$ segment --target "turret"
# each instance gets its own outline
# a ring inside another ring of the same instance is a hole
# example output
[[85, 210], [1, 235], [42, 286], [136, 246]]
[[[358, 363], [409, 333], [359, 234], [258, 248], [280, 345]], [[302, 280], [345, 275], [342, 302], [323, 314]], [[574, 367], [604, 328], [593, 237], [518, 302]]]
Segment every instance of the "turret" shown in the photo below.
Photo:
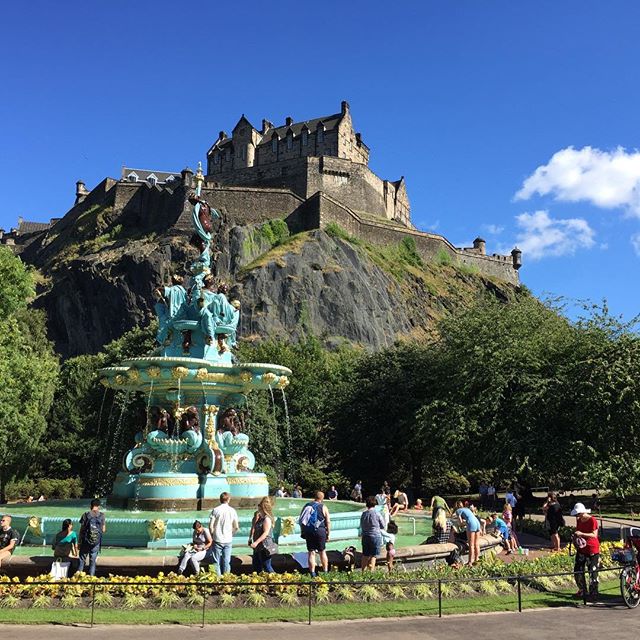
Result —
[[477, 237], [473, 242], [473, 246], [474, 250], [481, 255], [486, 255], [486, 244], [485, 240], [479, 237]]
[[517, 270], [522, 266], [522, 251], [518, 247], [514, 247], [514, 248], [511, 252], [512, 259], [513, 263], [513, 268]]
[[86, 188], [85, 183], [80, 180], [76, 182], [75, 203], [76, 205], [84, 200], [89, 193], [89, 192]]
[[182, 185], [187, 188], [192, 188], [192, 180], [194, 172], [188, 166], [181, 171], [182, 181]]

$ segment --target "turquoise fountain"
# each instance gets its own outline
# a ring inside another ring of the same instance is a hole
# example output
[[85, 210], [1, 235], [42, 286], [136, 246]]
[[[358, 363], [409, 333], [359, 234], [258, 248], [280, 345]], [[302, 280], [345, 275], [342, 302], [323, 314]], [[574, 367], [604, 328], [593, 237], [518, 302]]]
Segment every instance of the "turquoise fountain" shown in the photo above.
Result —
[[238, 301], [228, 299], [228, 288], [211, 276], [211, 250], [213, 219], [220, 216], [200, 196], [204, 178], [200, 167], [195, 175], [196, 191], [190, 198], [194, 231], [189, 243], [198, 250], [199, 256], [190, 266], [189, 289], [185, 287], [186, 278], [174, 274], [171, 285], [157, 289], [158, 347], [153, 355], [124, 361], [120, 366], [101, 369], [101, 382], [108, 387], [129, 392], [140, 391], [148, 398], [146, 424], [135, 437], [135, 446], [125, 454], [122, 469], [117, 475], [109, 503], [116, 507], [137, 510], [199, 510], [214, 507], [221, 492], [228, 491], [238, 506], [254, 506], [269, 492], [265, 474], [254, 471], [255, 459], [249, 448], [249, 436], [243, 432], [240, 408], [245, 402], [247, 392], [254, 389], [285, 388], [289, 382], [290, 369], [272, 364], [237, 363], [233, 354], [240, 311]]
[[[249, 447], [249, 436], [243, 432], [242, 409], [248, 392], [255, 389], [284, 389], [289, 383], [290, 369], [273, 364], [238, 363], [233, 355], [240, 312], [238, 300], [228, 300], [228, 287], [216, 281], [211, 272], [212, 220], [220, 215], [200, 197], [204, 178], [200, 167], [194, 177], [196, 190], [189, 198], [194, 232], [189, 242], [199, 252], [186, 277], [174, 274], [170, 285], [157, 288], [158, 347], [152, 355], [126, 360], [119, 366], [101, 369], [101, 382], [107, 387], [126, 392], [143, 392], [147, 401], [146, 419], [135, 437], [134, 446], [126, 452], [107, 502], [107, 530], [104, 540], [106, 546], [157, 549], [178, 547], [191, 539], [193, 517], [205, 519], [223, 491], [231, 493], [233, 506], [240, 508], [240, 526], [233, 543], [242, 546], [249, 536], [252, 509], [269, 491], [266, 475], [255, 470], [255, 458]], [[65, 517], [79, 518], [86, 506], [86, 501], [16, 505], [11, 512], [26, 544], [51, 544]], [[274, 535], [279, 544], [292, 547], [303, 544], [295, 519], [305, 501], [291, 499], [275, 505]], [[361, 505], [333, 502], [332, 507], [332, 541], [357, 539]]]

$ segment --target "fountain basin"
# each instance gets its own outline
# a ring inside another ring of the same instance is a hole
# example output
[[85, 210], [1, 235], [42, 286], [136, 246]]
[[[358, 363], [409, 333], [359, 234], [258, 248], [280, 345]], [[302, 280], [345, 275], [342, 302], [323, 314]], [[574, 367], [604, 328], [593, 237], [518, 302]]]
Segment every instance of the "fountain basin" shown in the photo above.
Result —
[[[165, 511], [133, 512], [110, 507], [105, 510], [107, 529], [102, 542], [105, 547], [124, 547], [153, 549], [176, 548], [191, 541], [193, 520], [198, 519], [207, 525], [209, 516], [209, 510], [170, 513]], [[87, 501], [51, 501], [34, 504], [7, 505], [7, 511], [12, 517], [12, 526], [18, 530], [24, 543], [45, 546], [51, 545], [65, 518], [72, 518], [77, 531], [79, 518], [88, 508]], [[300, 537], [297, 519], [302, 507], [309, 501], [304, 499], [271, 499], [277, 502], [274, 509], [274, 537], [279, 545], [285, 548], [303, 545], [305, 541]], [[357, 538], [361, 515], [363, 508], [362, 504], [343, 501], [333, 501], [327, 504], [331, 515], [331, 541], [352, 541]], [[254, 510], [238, 508], [240, 528], [232, 540], [235, 546], [246, 546]], [[234, 498], [233, 505], [238, 507], [238, 503]]]

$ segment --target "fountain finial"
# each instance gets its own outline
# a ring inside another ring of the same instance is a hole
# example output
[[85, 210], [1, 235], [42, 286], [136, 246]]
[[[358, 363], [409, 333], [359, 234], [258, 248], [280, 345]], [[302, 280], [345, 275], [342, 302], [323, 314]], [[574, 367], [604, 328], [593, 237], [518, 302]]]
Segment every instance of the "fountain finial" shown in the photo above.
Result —
[[201, 192], [201, 188], [205, 181], [205, 178], [202, 169], [202, 163], [198, 161], [198, 167], [194, 179], [196, 183], [196, 192], [199, 196]]

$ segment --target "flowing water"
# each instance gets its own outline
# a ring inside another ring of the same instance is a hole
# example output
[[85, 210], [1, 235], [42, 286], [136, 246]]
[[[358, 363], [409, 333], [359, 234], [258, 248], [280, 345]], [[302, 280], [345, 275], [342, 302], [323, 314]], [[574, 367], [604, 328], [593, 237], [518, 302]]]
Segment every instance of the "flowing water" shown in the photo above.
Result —
[[286, 449], [288, 473], [288, 479], [291, 481], [295, 481], [293, 470], [293, 460], [292, 441], [290, 423], [288, 405], [285, 391], [283, 387], [281, 390], [285, 417], [285, 429]]

